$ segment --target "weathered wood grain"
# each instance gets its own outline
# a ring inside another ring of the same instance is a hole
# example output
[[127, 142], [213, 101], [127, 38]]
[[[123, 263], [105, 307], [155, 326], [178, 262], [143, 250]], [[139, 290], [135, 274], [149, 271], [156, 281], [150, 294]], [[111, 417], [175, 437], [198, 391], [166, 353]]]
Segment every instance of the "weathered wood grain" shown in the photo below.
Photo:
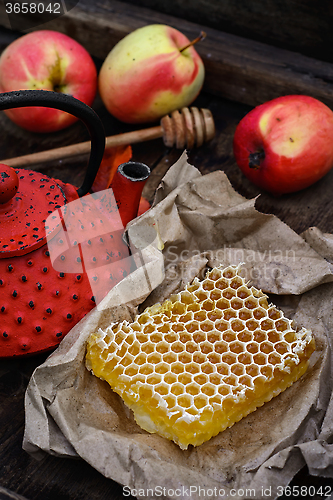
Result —
[[155, 9], [160, 12], [176, 16], [197, 23], [202, 23], [215, 29], [301, 53], [322, 60], [333, 62], [333, 54], [331, 48], [333, 43], [332, 20], [332, 3], [328, 0], [317, 2], [310, 0], [246, 0], [228, 1], [206, 0], [192, 0], [190, 4], [187, 0], [129, 0], [125, 1], [129, 3]]
[[[333, 41], [332, 21], [333, 15], [331, 0], [321, 0], [317, 2], [310, 0], [242, 0], [233, 1], [227, 0], [222, 1], [212, 0], [159, 0], [127, 0], [122, 2], [127, 10], [138, 7], [152, 9], [166, 15], [172, 16], [232, 34], [296, 52], [321, 60], [333, 62], [333, 54], [331, 49]], [[65, 4], [68, 9], [77, 4], [77, 0], [66, 0]], [[91, 4], [91, 10], [98, 10], [97, 2], [85, 2]], [[39, 19], [42, 23], [45, 17], [35, 15], [33, 21]], [[22, 24], [27, 24], [24, 18]], [[78, 4], [82, 5], [82, 0]]]
[[[237, 36], [179, 18], [115, 0], [106, 0], [94, 4], [88, 0], [80, 0], [79, 4], [65, 15], [45, 24], [42, 28], [53, 29], [64, 32], [84, 45], [92, 55], [103, 60], [116, 42], [135, 29], [151, 23], [165, 23], [181, 30], [191, 39], [195, 38], [203, 28], [207, 32], [207, 38], [196, 46], [204, 61], [206, 70], [205, 89], [209, 93], [253, 106], [278, 96], [289, 94], [308, 94], [321, 100], [333, 108], [333, 64], [310, 58], [302, 55]], [[5, 26], [6, 22], [0, 10], [0, 23]], [[40, 29], [39, 25], [34, 29]]]
[[27, 500], [26, 498], [18, 494], [0, 486], [0, 500]]

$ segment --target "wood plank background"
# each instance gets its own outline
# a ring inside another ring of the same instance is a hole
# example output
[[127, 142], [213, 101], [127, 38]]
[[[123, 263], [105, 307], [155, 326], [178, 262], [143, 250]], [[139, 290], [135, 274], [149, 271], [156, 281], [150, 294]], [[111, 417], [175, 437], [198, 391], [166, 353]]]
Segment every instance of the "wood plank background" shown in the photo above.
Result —
[[333, 44], [333, 3], [329, 0], [321, 0], [317, 1], [309, 0], [222, 0], [193, 0], [189, 2], [185, 0], [125, 0], [133, 5], [151, 8], [163, 13], [185, 19], [199, 24], [201, 23], [218, 30], [300, 53], [321, 60], [333, 62], [333, 53], [331, 49]]
[[[317, 98], [333, 108], [333, 64], [263, 43], [223, 32], [204, 25], [205, 18], [198, 24], [136, 5], [116, 0], [106, 0], [96, 3], [89, 0], [80, 0], [78, 4], [65, 15], [43, 25], [42, 28], [61, 31], [71, 36], [87, 48], [93, 56], [103, 60], [116, 42], [135, 29], [147, 24], [164, 23], [179, 29], [191, 39], [195, 38], [203, 28], [207, 32], [207, 38], [196, 46], [203, 59], [206, 69], [205, 90], [212, 94], [249, 105], [254, 106], [280, 95], [293, 94], [307, 94]], [[7, 16], [4, 11], [4, 4], [0, 4], [0, 25], [9, 27]], [[22, 18], [22, 26], [26, 25], [29, 16], [25, 14]], [[277, 18], [278, 26], [284, 26], [282, 19]], [[171, 12], [183, 12], [175, 8]], [[208, 5], [213, 4], [215, 0], [211, 0]], [[40, 25], [34, 29], [41, 29]], [[225, 2], [216, 2], [220, 5]]]

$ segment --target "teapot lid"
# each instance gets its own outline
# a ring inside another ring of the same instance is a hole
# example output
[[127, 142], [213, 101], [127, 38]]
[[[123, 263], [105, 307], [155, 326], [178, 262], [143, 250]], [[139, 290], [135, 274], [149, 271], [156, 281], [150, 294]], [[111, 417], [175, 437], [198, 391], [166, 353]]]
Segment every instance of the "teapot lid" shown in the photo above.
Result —
[[[16, 170], [4, 164], [0, 164], [0, 222], [1, 226], [0, 241], [0, 259], [26, 254], [37, 249], [46, 243], [48, 232], [45, 223], [48, 216], [57, 209], [62, 207], [66, 202], [65, 193], [55, 180], [39, 172], [22, 169]], [[58, 229], [53, 225], [52, 232]]]

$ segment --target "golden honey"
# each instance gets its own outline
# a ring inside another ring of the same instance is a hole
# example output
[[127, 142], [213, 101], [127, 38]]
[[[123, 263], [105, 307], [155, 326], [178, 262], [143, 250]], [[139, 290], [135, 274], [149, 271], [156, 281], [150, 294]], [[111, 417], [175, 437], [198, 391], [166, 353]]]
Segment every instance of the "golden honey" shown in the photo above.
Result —
[[114, 391], [120, 395], [127, 406], [132, 409], [137, 423], [148, 432], [158, 434], [173, 441], [185, 450], [190, 445], [198, 446], [255, 410], [291, 385], [306, 371], [309, 359], [316, 346], [310, 331], [303, 328], [298, 331], [294, 330], [290, 321], [273, 305], [268, 303], [267, 296], [254, 287], [248, 287], [237, 266], [230, 266], [224, 269], [218, 267], [211, 270], [201, 282], [197, 278], [183, 290], [164, 302], [148, 308], [131, 323], [124, 321], [92, 334], [87, 345], [86, 365], [96, 376], [108, 382]]

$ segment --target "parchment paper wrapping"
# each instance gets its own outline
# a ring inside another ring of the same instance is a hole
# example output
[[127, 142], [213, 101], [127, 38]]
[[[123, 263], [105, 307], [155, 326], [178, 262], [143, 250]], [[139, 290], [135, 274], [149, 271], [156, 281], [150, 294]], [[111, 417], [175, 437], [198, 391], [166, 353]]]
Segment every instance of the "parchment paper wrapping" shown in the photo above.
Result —
[[316, 339], [317, 349], [312, 358], [310, 368], [304, 377], [283, 393], [241, 421], [201, 446], [183, 451], [175, 444], [157, 435], [145, 432], [135, 423], [132, 414], [106, 383], [99, 380], [86, 370], [84, 362], [86, 340], [92, 331], [113, 321], [133, 318], [137, 304], [145, 298], [147, 291], [142, 286], [142, 276], [131, 275], [131, 286], [136, 287], [139, 300], [126, 305], [113, 306], [116, 292], [112, 290], [105, 300], [104, 309], [92, 311], [66, 336], [56, 351], [33, 374], [26, 393], [26, 424], [23, 448], [37, 457], [45, 452], [57, 455], [81, 457], [106, 476], [126, 486], [126, 492], [153, 498], [202, 498], [203, 494], [215, 498], [231, 495], [235, 498], [246, 498], [246, 488], [250, 498], [276, 498], [281, 488], [287, 485], [302, 465], [307, 464], [311, 474], [333, 477], [333, 420], [331, 343], [333, 336], [333, 273], [333, 238], [313, 228], [300, 236], [274, 216], [259, 213], [254, 206], [256, 200], [247, 200], [235, 192], [223, 172], [219, 171], [203, 176], [188, 161], [184, 153], [177, 163], [171, 167], [158, 188], [153, 208], [132, 223], [128, 231], [130, 236], [138, 227], [153, 226], [158, 230], [158, 242], [164, 244], [165, 274], [163, 281], [147, 298], [145, 305], [161, 301], [171, 293], [178, 291], [207, 265], [244, 263], [244, 271], [251, 283], [274, 295], [271, 299], [301, 326], [311, 329]]

